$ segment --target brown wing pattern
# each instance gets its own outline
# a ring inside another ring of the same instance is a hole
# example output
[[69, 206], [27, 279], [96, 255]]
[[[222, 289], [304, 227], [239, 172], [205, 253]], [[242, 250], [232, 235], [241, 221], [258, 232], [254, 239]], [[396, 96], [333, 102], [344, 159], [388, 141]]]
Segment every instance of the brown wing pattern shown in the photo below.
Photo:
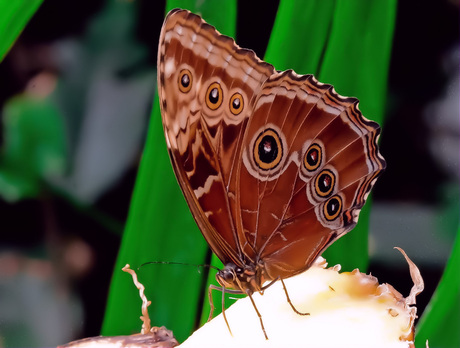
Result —
[[158, 57], [158, 83], [161, 109], [166, 140], [173, 166], [180, 185], [195, 219], [211, 248], [224, 263], [231, 261], [237, 264], [241, 263], [241, 252], [234, 222], [236, 211], [235, 199], [236, 175], [234, 170], [237, 166], [242, 141], [247, 122], [252, 113], [254, 98], [260, 90], [262, 83], [275, 72], [272, 66], [258, 59], [252, 51], [239, 48], [231, 38], [222, 35], [196, 15], [184, 10], [173, 10], [168, 15], [164, 23], [160, 37]]
[[290, 70], [274, 75], [266, 82], [255, 104], [254, 113], [248, 124], [242, 148], [243, 161], [239, 168], [239, 185], [237, 201], [241, 209], [238, 232], [244, 253], [256, 263], [262, 260], [269, 278], [285, 278], [303, 271], [335, 240], [355, 226], [361, 209], [377, 177], [385, 167], [385, 161], [378, 151], [377, 141], [380, 130], [377, 124], [364, 118], [358, 108], [358, 99], [340, 97], [330, 85], [318, 83], [311, 75], [299, 76]]
[[208, 243], [224, 264], [232, 262], [245, 271], [237, 274], [238, 279], [225, 285], [252, 291], [260, 290], [263, 280], [289, 277], [305, 270], [331, 243], [356, 225], [360, 210], [377, 178], [385, 167], [385, 161], [378, 151], [377, 142], [380, 130], [377, 124], [364, 118], [358, 108], [358, 99], [339, 96], [330, 85], [320, 83], [311, 75], [299, 76], [292, 71], [276, 72], [272, 66], [258, 59], [252, 51], [239, 48], [231, 38], [222, 35], [199, 17], [183, 10], [173, 10], [167, 15], [161, 32], [158, 56], [158, 84], [165, 135], [175, 173], [194, 217]]

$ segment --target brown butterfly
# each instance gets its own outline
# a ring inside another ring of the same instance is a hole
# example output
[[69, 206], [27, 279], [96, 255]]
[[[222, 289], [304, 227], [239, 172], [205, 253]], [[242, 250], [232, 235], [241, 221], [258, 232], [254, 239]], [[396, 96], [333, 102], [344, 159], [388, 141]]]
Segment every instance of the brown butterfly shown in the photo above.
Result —
[[252, 299], [253, 292], [260, 292], [276, 280], [282, 280], [305, 271], [328, 246], [355, 226], [360, 212], [372, 187], [386, 165], [378, 150], [377, 142], [380, 131], [378, 124], [364, 118], [358, 108], [358, 99], [339, 96], [331, 85], [319, 83], [312, 75], [298, 75], [291, 70], [277, 72], [272, 65], [260, 60], [253, 51], [241, 48], [229, 37], [222, 35], [198, 16], [187, 11], [175, 9], [167, 15], [160, 36], [158, 56], [158, 83], [162, 117], [167, 145], [176, 176], [192, 213], [210, 247], [226, 267], [215, 275], [223, 291], [246, 294]]

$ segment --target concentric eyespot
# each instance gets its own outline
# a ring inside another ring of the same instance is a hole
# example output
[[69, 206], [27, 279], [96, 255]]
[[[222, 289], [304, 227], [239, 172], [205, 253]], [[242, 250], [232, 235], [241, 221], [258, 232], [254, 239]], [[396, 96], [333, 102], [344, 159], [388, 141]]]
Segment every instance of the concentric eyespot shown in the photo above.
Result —
[[240, 93], [237, 93], [233, 94], [230, 100], [230, 110], [232, 114], [236, 116], [242, 112], [244, 104], [242, 95]]
[[339, 195], [335, 195], [325, 202], [323, 210], [324, 214], [324, 216], [328, 221], [332, 221], [336, 219], [340, 214], [342, 210], [342, 199]]
[[332, 192], [334, 188], [335, 182], [335, 176], [333, 172], [327, 169], [323, 169], [317, 176], [315, 182], [315, 191], [317, 195], [321, 197], [325, 197], [329, 196]]
[[191, 89], [193, 80], [191, 72], [187, 69], [183, 69], [180, 73], [178, 78], [178, 82], [179, 90], [184, 93], [188, 93]]
[[208, 87], [205, 98], [206, 104], [211, 110], [215, 110], [221, 106], [223, 100], [223, 96], [222, 89], [219, 83], [215, 82]]
[[274, 129], [268, 128], [261, 132], [254, 143], [253, 154], [255, 162], [260, 169], [267, 170], [275, 168], [280, 162], [283, 156], [283, 145], [281, 139], [279, 135]]
[[304, 159], [304, 167], [310, 172], [315, 170], [321, 165], [322, 159], [322, 152], [321, 147], [316, 143], [312, 143], [309, 147], [305, 154]]

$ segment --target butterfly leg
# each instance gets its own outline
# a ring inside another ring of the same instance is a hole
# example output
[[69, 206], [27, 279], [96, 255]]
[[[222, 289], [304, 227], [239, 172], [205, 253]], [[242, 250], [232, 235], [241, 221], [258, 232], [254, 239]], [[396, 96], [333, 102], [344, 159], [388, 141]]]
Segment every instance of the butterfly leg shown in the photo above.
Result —
[[212, 284], [209, 286], [208, 293], [208, 297], [211, 309], [210, 310], [210, 314], [207, 321], [209, 322], [212, 318], [214, 309], [215, 309], [213, 302], [212, 295], [212, 290], [218, 290], [222, 292], [222, 302], [221, 300], [222, 306], [222, 314], [229, 331], [232, 336], [233, 336], [232, 332], [227, 319], [225, 312], [225, 287], [220, 288]]
[[299, 315], [304, 315], [302, 316], [309, 315], [311, 314], [309, 313], [304, 313], [297, 310], [292, 303], [288, 294], [287, 289], [283, 280], [284, 279], [280, 279], [287, 298], [287, 300], [289, 304], [293, 310], [293, 311]]
[[209, 316], [207, 322], [208, 322], [212, 319], [213, 315], [213, 314], [215, 307], [213, 303], [212, 292], [212, 290], [220, 290], [220, 288], [218, 288], [211, 284], [208, 289], [208, 298], [210, 306], [210, 311]]
[[246, 292], [251, 301], [256, 312], [259, 318], [262, 329], [266, 340], [268, 340], [268, 338], [263, 322], [261, 314], [260, 314], [250, 292], [248, 291]]

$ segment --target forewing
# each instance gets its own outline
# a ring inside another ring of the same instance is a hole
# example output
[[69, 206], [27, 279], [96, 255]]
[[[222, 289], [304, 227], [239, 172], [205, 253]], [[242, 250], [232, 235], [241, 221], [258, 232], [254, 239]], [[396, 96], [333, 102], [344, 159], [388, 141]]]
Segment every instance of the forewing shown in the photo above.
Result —
[[239, 241], [235, 229], [235, 194], [229, 187], [235, 187], [235, 175], [234, 170], [248, 119], [252, 113], [254, 97], [260, 91], [262, 83], [275, 71], [272, 66], [259, 60], [252, 51], [239, 48], [232, 39], [219, 33], [199, 17], [185, 10], [173, 10], [168, 15], [164, 23], [160, 37], [158, 56], [158, 83], [162, 117], [167, 144], [176, 176], [194, 217], [208, 243], [219, 258], [225, 263], [231, 261], [237, 264], [240, 257]]

